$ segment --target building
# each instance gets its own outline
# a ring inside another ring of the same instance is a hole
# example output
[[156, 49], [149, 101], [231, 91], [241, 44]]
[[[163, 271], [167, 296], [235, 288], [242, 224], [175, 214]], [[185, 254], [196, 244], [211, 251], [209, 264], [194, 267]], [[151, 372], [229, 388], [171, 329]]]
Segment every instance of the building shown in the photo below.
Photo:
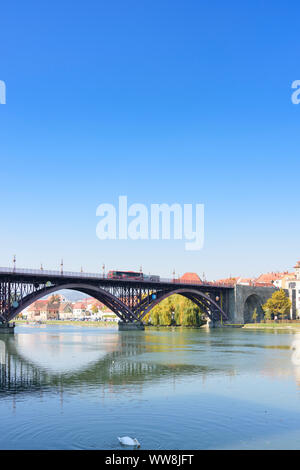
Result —
[[60, 301], [49, 301], [47, 305], [47, 320], [58, 320], [59, 318]]
[[85, 317], [86, 313], [86, 304], [82, 301], [78, 301], [74, 303], [73, 304], [73, 319], [79, 319]]
[[241, 285], [250, 286], [255, 284], [255, 279], [253, 278], [243, 278], [241, 277], [237, 280], [236, 284]]
[[100, 312], [99, 313], [98, 319], [102, 321], [111, 322], [119, 322], [120, 320], [118, 316], [116, 314], [109, 310], [105, 310]]
[[38, 300], [32, 304], [27, 310], [27, 319], [31, 321], [39, 321], [46, 320], [47, 318], [47, 308], [48, 300]]
[[291, 313], [290, 315], [291, 319], [300, 319], [300, 261], [298, 261], [294, 267], [296, 272], [291, 276], [286, 276], [284, 281], [285, 289], [288, 293], [292, 304], [291, 309]]
[[289, 282], [295, 280], [296, 278], [296, 274], [294, 273], [289, 273], [285, 275], [284, 275], [280, 281], [280, 287], [287, 290]]
[[88, 312], [90, 314], [94, 314], [101, 310], [106, 309], [105, 305], [99, 301], [92, 297], [88, 297], [90, 298], [84, 299], [83, 303], [85, 304], [86, 312]]
[[69, 302], [61, 302], [59, 306], [59, 312], [58, 310], [59, 320], [71, 320], [73, 317], [73, 311], [72, 304]]
[[259, 285], [264, 286], [272, 286], [281, 287], [281, 281], [283, 277], [288, 274], [287, 270], [286, 272], [271, 272], [263, 274], [262, 274], [255, 280], [255, 284], [259, 286]]

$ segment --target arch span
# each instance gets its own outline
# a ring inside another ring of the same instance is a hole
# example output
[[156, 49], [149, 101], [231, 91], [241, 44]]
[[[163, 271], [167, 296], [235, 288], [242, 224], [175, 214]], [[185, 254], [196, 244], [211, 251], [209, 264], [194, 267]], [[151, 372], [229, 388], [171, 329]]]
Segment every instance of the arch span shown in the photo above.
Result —
[[264, 317], [264, 313], [262, 307], [262, 303], [263, 305], [262, 299], [256, 294], [250, 294], [246, 299], [244, 303], [244, 323], [252, 323], [254, 322], [253, 315], [255, 308], [257, 309], [257, 313], [258, 317], [257, 317], [256, 321], [260, 322]]
[[135, 310], [139, 312], [138, 318], [141, 320], [159, 303], [163, 300], [171, 296], [176, 294], [181, 295], [191, 300], [199, 307], [205, 310], [205, 312], [211, 320], [228, 320], [228, 315], [224, 311], [219, 304], [206, 294], [202, 292], [195, 289], [182, 288], [174, 290], [157, 294], [156, 298], [152, 300], [151, 295], [146, 298], [144, 298], [139, 307]]
[[42, 297], [60, 290], [66, 289], [75, 290], [91, 296], [103, 303], [109, 308], [123, 321], [139, 321], [139, 320], [135, 313], [130, 310], [123, 302], [109, 292], [102, 288], [83, 283], [67, 283], [65, 284], [56, 285], [49, 287], [44, 287], [24, 297], [21, 301], [18, 307], [11, 309], [8, 319], [8, 321], [12, 320], [15, 317], [23, 310]]

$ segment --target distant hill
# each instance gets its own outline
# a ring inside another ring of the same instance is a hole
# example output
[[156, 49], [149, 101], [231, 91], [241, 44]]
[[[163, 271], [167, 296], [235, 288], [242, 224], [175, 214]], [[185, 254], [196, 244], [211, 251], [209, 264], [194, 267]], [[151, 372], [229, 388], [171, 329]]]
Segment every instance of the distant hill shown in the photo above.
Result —
[[75, 302], [83, 299], [89, 297], [89, 296], [80, 292], [72, 290], [62, 289], [64, 290], [60, 290], [58, 293], [62, 295], [70, 301]]
[[[89, 297], [89, 296], [80, 292], [72, 290], [64, 289], [53, 293], [56, 294], [60, 294], [64, 296], [68, 301], [73, 302], [79, 301], [85, 298]], [[49, 296], [49, 294], [45, 296], [42, 299], [48, 298]]]

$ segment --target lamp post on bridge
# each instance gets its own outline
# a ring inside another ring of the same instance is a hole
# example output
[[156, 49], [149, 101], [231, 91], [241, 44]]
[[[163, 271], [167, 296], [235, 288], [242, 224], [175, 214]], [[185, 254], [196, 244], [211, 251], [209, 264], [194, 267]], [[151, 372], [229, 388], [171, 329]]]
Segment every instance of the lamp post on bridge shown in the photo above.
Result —
[[62, 276], [63, 274], [63, 259], [61, 259], [60, 270]]
[[105, 266], [104, 262], [102, 266], [103, 278], [105, 278]]
[[13, 258], [13, 270], [15, 273], [16, 267], [16, 255], [14, 255]]

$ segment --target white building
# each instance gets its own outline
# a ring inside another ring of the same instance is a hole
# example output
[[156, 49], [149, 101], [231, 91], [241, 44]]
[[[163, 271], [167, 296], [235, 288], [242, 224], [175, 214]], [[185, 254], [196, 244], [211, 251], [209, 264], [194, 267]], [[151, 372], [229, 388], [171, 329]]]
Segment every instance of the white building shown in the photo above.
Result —
[[291, 312], [290, 315], [291, 319], [300, 319], [300, 261], [298, 261], [296, 265], [295, 267], [294, 265], [295, 271], [295, 273], [294, 278], [289, 278], [291, 279], [286, 280], [283, 287], [288, 290], [289, 296], [290, 299], [292, 304], [291, 308]]
[[81, 301], [80, 301], [73, 303], [73, 318], [75, 319], [79, 319], [85, 317], [86, 313], [86, 308], [85, 304]]

